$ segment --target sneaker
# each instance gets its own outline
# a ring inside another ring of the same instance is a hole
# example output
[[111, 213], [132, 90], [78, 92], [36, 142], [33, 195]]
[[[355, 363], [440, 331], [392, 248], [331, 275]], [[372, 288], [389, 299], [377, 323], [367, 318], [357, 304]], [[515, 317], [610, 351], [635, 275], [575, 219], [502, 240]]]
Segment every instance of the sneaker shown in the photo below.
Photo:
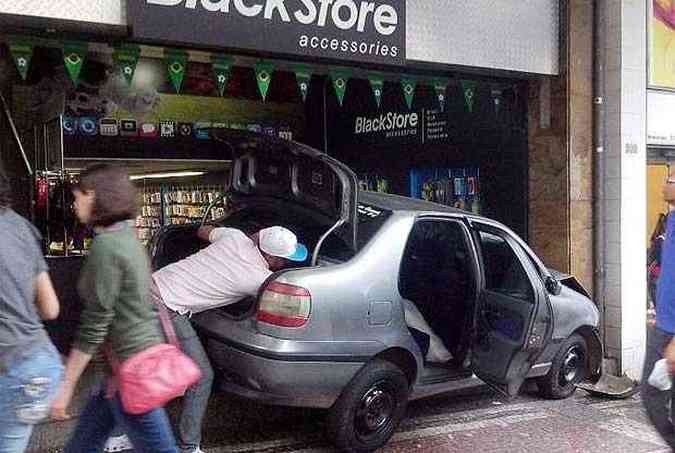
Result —
[[133, 447], [127, 435], [120, 435], [120, 436], [110, 437], [107, 441], [104, 447], [104, 452], [108, 453], [121, 452], [126, 451], [133, 450]]

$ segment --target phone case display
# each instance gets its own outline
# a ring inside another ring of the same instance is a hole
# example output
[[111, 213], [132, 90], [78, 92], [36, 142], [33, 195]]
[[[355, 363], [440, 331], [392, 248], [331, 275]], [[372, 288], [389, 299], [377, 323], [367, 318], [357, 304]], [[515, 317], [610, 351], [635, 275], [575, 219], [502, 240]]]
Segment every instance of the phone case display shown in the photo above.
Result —
[[[224, 186], [184, 186], [176, 187], [172, 186], [163, 192], [164, 202], [164, 224], [183, 224], [197, 222], [201, 221], [209, 205], [224, 193]], [[225, 212], [224, 206], [212, 208], [209, 221], [223, 216]]]
[[478, 168], [471, 167], [467, 168], [445, 168], [411, 169], [410, 174], [410, 197], [416, 198], [462, 209], [477, 214], [481, 214], [480, 185], [480, 172]]
[[138, 236], [141, 241], [145, 243], [162, 227], [162, 190], [161, 186], [153, 186], [143, 188], [142, 193], [142, 204], [139, 216], [136, 221], [136, 226], [138, 230]]
[[78, 183], [77, 176], [71, 173], [37, 172], [35, 182], [35, 224], [41, 232], [45, 254], [49, 256], [64, 256], [85, 254], [90, 247], [94, 234], [92, 228], [81, 224], [75, 215], [73, 189]]
[[359, 179], [359, 186], [361, 190], [383, 193], [389, 193], [390, 189], [390, 185], [388, 180], [376, 174], [363, 174]]
[[[200, 222], [210, 204], [224, 194], [224, 186], [202, 185], [175, 186], [171, 185], [159, 185], [157, 186], [145, 186], [142, 190], [142, 202], [141, 211], [136, 221], [139, 239], [146, 244], [161, 227], [167, 225], [175, 225]], [[226, 202], [221, 202], [210, 211], [209, 221], [225, 216]]]

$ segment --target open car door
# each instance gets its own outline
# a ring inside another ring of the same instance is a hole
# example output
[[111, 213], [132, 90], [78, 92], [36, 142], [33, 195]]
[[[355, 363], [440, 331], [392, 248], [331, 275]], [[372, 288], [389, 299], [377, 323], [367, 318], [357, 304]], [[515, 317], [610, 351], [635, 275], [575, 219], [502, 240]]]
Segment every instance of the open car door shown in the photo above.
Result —
[[481, 290], [476, 309], [472, 356], [472, 367], [475, 374], [485, 382], [509, 396], [516, 395], [535, 361], [552, 336], [552, 309], [543, 281], [526, 252], [511, 234], [499, 228], [485, 224], [474, 223], [475, 236], [479, 251], [482, 277]]
[[325, 217], [334, 227], [330, 232], [341, 237], [355, 253], [357, 246], [357, 207], [358, 185], [356, 176], [347, 166], [319, 151], [298, 143], [277, 138], [238, 130], [216, 129], [210, 131], [211, 138], [230, 148], [234, 157], [234, 161], [230, 179], [229, 192], [234, 200], [261, 199], [276, 201], [285, 201], [301, 205], [309, 209], [314, 213]]

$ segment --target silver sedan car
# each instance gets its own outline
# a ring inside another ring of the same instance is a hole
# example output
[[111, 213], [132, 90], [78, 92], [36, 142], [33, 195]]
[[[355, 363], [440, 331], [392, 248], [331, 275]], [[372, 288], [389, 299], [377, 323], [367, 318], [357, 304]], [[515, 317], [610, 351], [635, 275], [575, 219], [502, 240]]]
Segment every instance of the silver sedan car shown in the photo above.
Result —
[[[204, 341], [218, 379], [219, 389], [267, 404], [327, 409], [327, 434], [340, 450], [363, 452], [377, 450], [389, 440], [404, 415], [407, 402], [483, 382], [508, 395], [516, 395], [526, 378], [535, 380], [543, 397], [564, 398], [572, 394], [580, 381], [599, 379], [602, 348], [598, 333], [599, 311], [575, 278], [549, 270], [520, 237], [500, 223], [456, 209], [402, 197], [359, 191], [355, 175], [348, 167], [318, 151], [299, 144], [238, 131], [218, 131], [214, 138], [236, 156], [231, 174], [229, 194], [233, 210], [216, 224], [253, 232], [270, 225], [283, 225], [295, 231], [313, 253], [304, 266], [275, 273], [262, 287], [257, 298], [196, 315], [193, 320]], [[153, 262], [157, 268], [195, 252], [202, 245], [195, 242], [194, 226], [172, 226], [162, 231], [154, 240]], [[412, 303], [452, 357], [441, 364], [426, 360], [431, 338], [406, 323], [406, 303]]]

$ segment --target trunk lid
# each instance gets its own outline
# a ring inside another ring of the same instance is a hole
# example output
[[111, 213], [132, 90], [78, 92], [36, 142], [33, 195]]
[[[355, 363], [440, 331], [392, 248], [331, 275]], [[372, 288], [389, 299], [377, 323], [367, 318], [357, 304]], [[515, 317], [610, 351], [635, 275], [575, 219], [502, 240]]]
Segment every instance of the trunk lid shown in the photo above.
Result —
[[234, 157], [230, 179], [229, 192], [235, 201], [272, 200], [295, 203], [310, 209], [324, 217], [332, 224], [342, 224], [333, 232], [339, 236], [356, 252], [357, 248], [357, 203], [358, 185], [356, 176], [347, 166], [319, 151], [298, 143], [244, 131], [223, 129], [210, 131], [213, 139], [228, 147]]

